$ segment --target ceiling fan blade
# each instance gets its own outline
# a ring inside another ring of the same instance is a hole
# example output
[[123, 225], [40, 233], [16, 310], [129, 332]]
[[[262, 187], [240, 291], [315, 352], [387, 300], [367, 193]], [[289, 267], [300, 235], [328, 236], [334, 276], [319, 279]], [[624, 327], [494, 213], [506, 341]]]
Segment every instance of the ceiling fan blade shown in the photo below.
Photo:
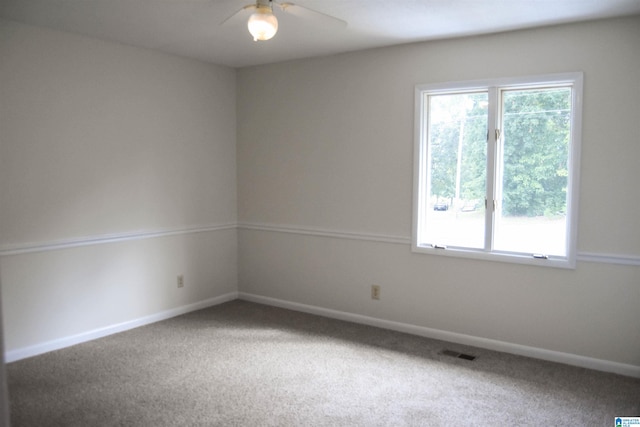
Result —
[[252, 10], [257, 8], [256, 4], [250, 4], [243, 7], [222, 21], [221, 21], [219, 25], [223, 25], [229, 22], [229, 21], [233, 21], [241, 17], [243, 17], [243, 12], [247, 10]]
[[345, 27], [348, 25], [346, 21], [324, 13], [302, 6], [293, 3], [285, 2], [281, 3], [275, 2], [282, 11], [298, 17], [307, 18], [340, 27]]

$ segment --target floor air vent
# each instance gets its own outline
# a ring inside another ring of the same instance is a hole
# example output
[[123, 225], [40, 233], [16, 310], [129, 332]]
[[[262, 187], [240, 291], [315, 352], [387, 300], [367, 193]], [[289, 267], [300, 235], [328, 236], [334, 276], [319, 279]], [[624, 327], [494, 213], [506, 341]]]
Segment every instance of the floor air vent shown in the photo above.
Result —
[[440, 353], [443, 355], [471, 361], [475, 360], [476, 356], [471, 355], [457, 352], [455, 351], [445, 349]]

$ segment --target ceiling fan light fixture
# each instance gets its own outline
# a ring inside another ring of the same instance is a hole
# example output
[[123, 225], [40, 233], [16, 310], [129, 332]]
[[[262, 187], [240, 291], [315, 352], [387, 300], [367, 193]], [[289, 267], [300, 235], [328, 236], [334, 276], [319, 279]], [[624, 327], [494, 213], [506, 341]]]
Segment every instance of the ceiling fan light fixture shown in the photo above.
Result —
[[254, 13], [249, 17], [247, 25], [249, 31], [253, 37], [254, 41], [265, 41], [274, 37], [278, 29], [278, 23], [277, 19], [273, 13], [271, 6], [263, 5], [259, 5]]

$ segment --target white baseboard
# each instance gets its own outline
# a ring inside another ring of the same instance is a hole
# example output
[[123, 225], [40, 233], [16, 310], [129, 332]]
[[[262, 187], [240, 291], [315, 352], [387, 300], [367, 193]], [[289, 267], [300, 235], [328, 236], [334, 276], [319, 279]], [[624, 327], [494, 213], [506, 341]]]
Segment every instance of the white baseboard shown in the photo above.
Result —
[[232, 292], [220, 296], [175, 308], [140, 318], [75, 335], [58, 339], [27, 347], [5, 352], [5, 362], [8, 363], [60, 349], [107, 336], [174, 317], [234, 300], [238, 298], [238, 292]]
[[544, 360], [580, 367], [638, 378], [640, 378], [640, 366], [626, 364], [555, 351], [473, 336], [424, 327], [345, 312], [282, 300], [243, 292], [239, 292], [239, 298], [244, 300], [342, 320], [420, 336], [435, 339], [497, 351]]
[[460, 344], [472, 346], [591, 369], [633, 377], [640, 378], [640, 366], [626, 364], [516, 344], [397, 322], [278, 299], [244, 292], [232, 292], [223, 295], [140, 318], [71, 336], [23, 348], [5, 352], [5, 362], [8, 363], [71, 346], [160, 321], [237, 299], [264, 304], [322, 316], [396, 331]]

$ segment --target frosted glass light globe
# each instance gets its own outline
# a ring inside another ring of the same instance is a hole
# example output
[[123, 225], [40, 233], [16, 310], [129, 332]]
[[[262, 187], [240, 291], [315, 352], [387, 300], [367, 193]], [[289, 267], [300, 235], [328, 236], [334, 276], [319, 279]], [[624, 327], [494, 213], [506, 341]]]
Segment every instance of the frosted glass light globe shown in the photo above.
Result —
[[250, 16], [247, 25], [249, 31], [253, 37], [254, 41], [263, 41], [268, 40], [275, 36], [278, 28], [278, 22], [276, 18], [269, 7], [258, 7], [255, 13]]

